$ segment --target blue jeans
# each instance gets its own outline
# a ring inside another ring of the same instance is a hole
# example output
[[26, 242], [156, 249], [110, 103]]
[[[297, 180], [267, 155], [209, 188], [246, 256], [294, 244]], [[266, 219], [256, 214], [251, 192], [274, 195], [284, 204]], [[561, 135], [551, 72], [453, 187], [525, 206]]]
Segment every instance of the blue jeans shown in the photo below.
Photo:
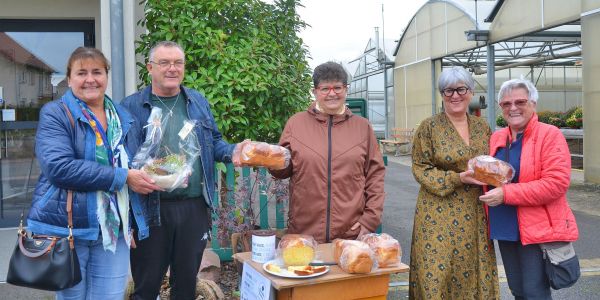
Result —
[[520, 241], [500, 241], [499, 239], [498, 243], [509, 287], [515, 299], [540, 300], [547, 300], [552, 299], [550, 287], [545, 271], [545, 267], [543, 259], [543, 254], [538, 244], [534, 244], [523, 246]]
[[82, 281], [74, 287], [56, 292], [56, 299], [63, 300], [61, 299], [94, 300], [99, 299], [106, 300], [111, 299], [120, 300], [124, 299], [125, 290], [129, 273], [129, 248], [126, 244], [122, 234], [118, 239], [116, 251], [113, 255], [112, 251], [104, 250], [102, 243], [102, 237], [95, 241], [83, 240], [75, 239], [75, 249], [77, 253], [81, 269]]

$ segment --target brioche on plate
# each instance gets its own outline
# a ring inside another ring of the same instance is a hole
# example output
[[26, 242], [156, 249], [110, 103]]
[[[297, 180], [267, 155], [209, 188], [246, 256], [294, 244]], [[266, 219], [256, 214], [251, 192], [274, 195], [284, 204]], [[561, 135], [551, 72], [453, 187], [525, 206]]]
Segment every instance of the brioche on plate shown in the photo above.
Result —
[[313, 237], [309, 235], [293, 234], [286, 234], [281, 239], [278, 246], [278, 250], [281, 254], [281, 258], [286, 266], [307, 266], [315, 257], [315, 252], [317, 244]]

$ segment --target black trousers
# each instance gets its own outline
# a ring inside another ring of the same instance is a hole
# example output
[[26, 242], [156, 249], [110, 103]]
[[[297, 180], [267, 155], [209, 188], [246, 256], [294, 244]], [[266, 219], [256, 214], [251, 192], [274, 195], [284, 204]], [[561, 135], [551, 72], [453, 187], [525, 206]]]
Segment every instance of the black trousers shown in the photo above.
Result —
[[201, 197], [194, 199], [185, 199], [174, 201], [161, 201], [160, 208], [161, 226], [150, 227], [150, 236], [140, 242], [135, 235], [136, 248], [131, 250], [131, 269], [135, 287], [133, 299], [150, 300], [155, 300], [158, 295], [162, 281], [167, 270], [170, 266], [171, 299], [195, 299], [196, 280], [202, 258], [207, 242], [209, 233], [208, 226], [208, 210], [205, 200]]

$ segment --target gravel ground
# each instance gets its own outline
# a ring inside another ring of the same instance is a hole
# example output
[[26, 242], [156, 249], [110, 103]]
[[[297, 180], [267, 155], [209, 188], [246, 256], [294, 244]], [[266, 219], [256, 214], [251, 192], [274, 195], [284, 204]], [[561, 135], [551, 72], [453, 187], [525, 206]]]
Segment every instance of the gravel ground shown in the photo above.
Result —
[[238, 272], [237, 268], [234, 262], [221, 262], [221, 273], [220, 278], [218, 283], [222, 290], [225, 295], [225, 299], [229, 299], [236, 300], [240, 298], [239, 291], [239, 284], [240, 276]]

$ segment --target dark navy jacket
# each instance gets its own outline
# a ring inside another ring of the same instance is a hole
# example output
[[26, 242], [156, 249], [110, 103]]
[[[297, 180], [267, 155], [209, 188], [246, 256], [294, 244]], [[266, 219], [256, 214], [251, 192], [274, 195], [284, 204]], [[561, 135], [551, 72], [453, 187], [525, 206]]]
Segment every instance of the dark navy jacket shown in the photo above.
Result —
[[[226, 162], [231, 162], [231, 157], [235, 144], [229, 144], [223, 140], [220, 132], [219, 132], [208, 102], [205, 97], [195, 90], [181, 86], [182, 96], [186, 99], [188, 119], [196, 121], [195, 131], [201, 148], [201, 154], [200, 156], [202, 168], [204, 184], [207, 190], [208, 199], [205, 199], [207, 206], [212, 207], [212, 199], [214, 195], [216, 183], [214, 177], [215, 161]], [[146, 126], [152, 108], [151, 93], [151, 86], [148, 87], [127, 97], [122, 101], [122, 105], [128, 109], [134, 119], [131, 131], [127, 141], [127, 148], [137, 150], [145, 140], [146, 132], [143, 127]], [[158, 193], [152, 193], [148, 196], [142, 195], [143, 211], [145, 218], [150, 226], [160, 225], [159, 202]]]
[[[48, 103], [42, 107], [36, 135], [36, 144], [35, 149], [41, 172], [34, 194], [27, 221], [28, 229], [37, 234], [67, 236], [66, 189], [74, 190], [73, 205], [73, 233], [76, 239], [97, 240], [99, 233], [99, 224], [97, 214], [97, 190], [116, 191], [123, 187], [127, 178], [127, 169], [101, 165], [95, 161], [95, 134], [72, 93], [69, 89], [62, 98]], [[130, 204], [138, 230], [138, 239], [145, 239], [149, 234], [148, 226], [141, 212], [140, 196], [129, 189]], [[124, 139], [131, 134], [133, 120], [130, 114], [119, 105], [115, 105], [122, 127]], [[74, 120], [73, 126], [61, 102], [65, 103], [69, 109]], [[126, 148], [130, 161], [135, 153]]]

